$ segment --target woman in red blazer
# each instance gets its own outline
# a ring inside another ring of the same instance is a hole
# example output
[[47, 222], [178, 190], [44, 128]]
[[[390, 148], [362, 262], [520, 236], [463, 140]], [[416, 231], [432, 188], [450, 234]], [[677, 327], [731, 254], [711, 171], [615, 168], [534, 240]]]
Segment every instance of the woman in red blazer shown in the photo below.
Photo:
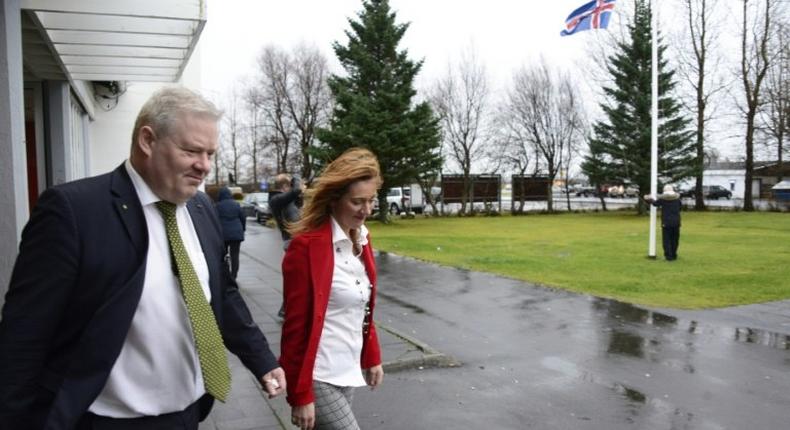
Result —
[[282, 332], [280, 363], [286, 374], [288, 395], [287, 399], [292, 408], [292, 423], [303, 429], [359, 429], [350, 407], [353, 388], [366, 385], [375, 389], [383, 380], [380, 349], [373, 321], [376, 289], [376, 271], [370, 240], [364, 221], [370, 213], [382, 181], [378, 162], [374, 154], [363, 148], [351, 148], [329, 164], [306, 192], [301, 221], [288, 227], [293, 237], [283, 261], [285, 315]]

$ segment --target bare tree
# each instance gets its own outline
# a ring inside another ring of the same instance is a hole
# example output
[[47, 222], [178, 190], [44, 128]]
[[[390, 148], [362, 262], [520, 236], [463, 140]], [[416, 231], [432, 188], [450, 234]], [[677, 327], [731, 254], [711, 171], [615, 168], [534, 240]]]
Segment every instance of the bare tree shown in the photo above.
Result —
[[782, 171], [784, 162], [785, 142], [790, 134], [790, 44], [790, 25], [783, 23], [778, 32], [778, 36], [773, 40], [778, 56], [769, 69], [766, 79], [766, 95], [765, 106], [761, 113], [762, 127], [770, 137], [765, 141], [768, 147], [776, 145], [776, 150], [778, 165], [778, 181], [782, 181], [783, 177]]
[[[769, 41], [775, 30], [774, 16], [777, 6], [778, 0], [741, 0], [742, 6], [741, 47], [740, 77], [743, 86], [745, 106], [742, 107], [746, 121], [745, 148], [746, 155], [745, 162], [745, 178], [744, 211], [754, 211], [752, 187], [754, 164], [754, 152], [755, 120], [761, 103], [762, 87], [772, 60], [771, 55]], [[756, 7], [748, 7], [751, 2]]]
[[258, 76], [262, 98], [262, 110], [264, 119], [268, 132], [266, 136], [266, 142], [272, 146], [275, 154], [277, 172], [288, 172], [288, 163], [294, 136], [294, 125], [288, 113], [288, 104], [287, 97], [290, 69], [288, 54], [280, 48], [271, 45], [263, 48], [258, 58]]
[[[519, 175], [525, 176], [530, 166], [534, 166], [533, 174], [537, 175], [537, 151], [535, 147], [527, 137], [524, 129], [518, 125], [518, 122], [513, 120], [511, 109], [509, 103], [501, 103], [498, 109], [497, 116], [495, 124], [496, 138], [501, 144], [500, 146], [501, 150], [497, 156], [503, 166]], [[523, 192], [518, 200], [511, 200], [512, 211], [519, 213], [523, 213], [525, 205], [524, 193]], [[518, 208], [514, 208], [517, 202], [519, 204]]]
[[455, 71], [450, 65], [445, 77], [439, 80], [431, 91], [430, 102], [440, 121], [444, 141], [449, 159], [457, 164], [462, 174], [464, 192], [462, 196], [460, 214], [464, 213], [472, 191], [471, 172], [473, 162], [485, 156], [488, 139], [486, 134], [487, 110], [489, 91], [488, 78], [483, 64], [478, 61], [472, 48], [462, 55]]
[[220, 184], [221, 170], [223, 157], [224, 153], [223, 148], [221, 141], [217, 150], [213, 156], [214, 167], [212, 169], [214, 176], [214, 184]]
[[312, 177], [312, 161], [310, 157], [309, 148], [314, 145], [316, 128], [325, 124], [331, 111], [331, 103], [332, 97], [327, 85], [328, 68], [326, 59], [317, 47], [302, 45], [296, 48], [292, 57], [289, 62], [291, 80], [285, 88], [285, 98], [288, 112], [294, 125], [295, 139], [299, 144], [301, 163], [301, 177], [306, 178]]
[[545, 166], [549, 180], [547, 209], [553, 212], [553, 201], [551, 186], [563, 164], [563, 157], [570, 147], [581, 136], [584, 114], [582, 103], [577, 90], [569, 76], [550, 69], [545, 60], [541, 60], [540, 64], [518, 70], [514, 75], [513, 86], [508, 92], [505, 110], [508, 123], [507, 127], [511, 135], [523, 140], [517, 143], [527, 148], [529, 144], [538, 152]]
[[248, 85], [244, 93], [244, 97], [245, 105], [250, 117], [248, 126], [250, 141], [249, 147], [252, 166], [252, 179], [253, 183], [258, 184], [260, 180], [258, 176], [260, 171], [259, 160], [263, 152], [265, 139], [263, 137], [263, 130], [261, 130], [261, 119], [263, 104], [263, 96], [260, 88], [255, 85]]
[[[241, 100], [239, 94], [240, 90], [238, 85], [234, 85], [230, 92], [226, 103], [222, 126], [222, 131], [223, 161], [226, 169], [233, 177], [235, 183], [240, 181], [241, 160], [243, 155], [242, 135], [244, 126], [241, 116], [242, 112], [240, 105]], [[232, 182], [229, 177], [228, 182]]]
[[263, 48], [258, 58], [258, 78], [261, 97], [261, 109], [268, 132], [263, 140], [272, 146], [276, 160], [277, 171], [284, 172], [298, 169], [303, 177], [308, 178], [312, 176], [313, 163], [309, 149], [315, 144], [315, 130], [326, 123], [331, 109], [331, 95], [327, 86], [328, 65], [326, 59], [316, 47], [304, 45], [297, 46], [291, 53], [271, 45]]
[[563, 182], [565, 191], [567, 210], [572, 211], [570, 199], [570, 172], [573, 166], [574, 161], [580, 150], [586, 142], [584, 137], [584, 133], [591, 129], [587, 122], [586, 113], [581, 109], [578, 114], [577, 133], [574, 134], [566, 147], [565, 154], [561, 154], [561, 160], [563, 165], [562, 169], [565, 173], [565, 177]]
[[689, 109], [696, 117], [695, 202], [695, 208], [701, 210], [705, 208], [704, 197], [702, 190], [703, 182], [703, 173], [705, 164], [706, 124], [712, 119], [713, 111], [709, 108], [715, 105], [711, 101], [715, 95], [725, 89], [725, 85], [719, 80], [715, 80], [714, 74], [718, 67], [720, 57], [714, 57], [720, 33], [716, 29], [722, 27], [716, 18], [715, 12], [718, 8], [719, 0], [680, 0], [685, 10], [686, 26], [681, 43], [676, 44], [679, 48], [679, 73], [685, 80], [693, 93], [693, 100], [683, 100]]

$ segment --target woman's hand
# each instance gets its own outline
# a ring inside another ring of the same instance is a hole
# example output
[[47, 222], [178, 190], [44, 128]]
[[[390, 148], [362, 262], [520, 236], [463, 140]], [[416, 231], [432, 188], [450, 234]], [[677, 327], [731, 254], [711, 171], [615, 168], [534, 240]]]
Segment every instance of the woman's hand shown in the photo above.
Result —
[[315, 406], [313, 402], [302, 406], [296, 406], [292, 408], [292, 412], [291, 423], [303, 430], [310, 430], [314, 428], [315, 424]]
[[371, 387], [371, 390], [375, 388], [382, 383], [383, 379], [384, 373], [382, 365], [378, 365], [364, 370], [364, 375], [367, 385]]

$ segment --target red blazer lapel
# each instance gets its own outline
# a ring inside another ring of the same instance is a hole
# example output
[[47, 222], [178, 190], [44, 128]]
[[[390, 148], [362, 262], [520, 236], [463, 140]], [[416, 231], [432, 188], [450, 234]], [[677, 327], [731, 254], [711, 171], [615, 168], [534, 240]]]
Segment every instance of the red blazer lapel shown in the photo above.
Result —
[[377, 276], [374, 256], [373, 256], [371, 239], [369, 233], [367, 237], [368, 243], [363, 249], [363, 260], [370, 282], [375, 288], [376, 284]]
[[316, 237], [310, 241], [309, 252], [311, 276], [313, 287], [314, 303], [321, 304], [320, 312], [325, 312], [333, 275], [334, 263], [334, 255], [333, 251], [331, 222], [326, 222], [316, 233]]

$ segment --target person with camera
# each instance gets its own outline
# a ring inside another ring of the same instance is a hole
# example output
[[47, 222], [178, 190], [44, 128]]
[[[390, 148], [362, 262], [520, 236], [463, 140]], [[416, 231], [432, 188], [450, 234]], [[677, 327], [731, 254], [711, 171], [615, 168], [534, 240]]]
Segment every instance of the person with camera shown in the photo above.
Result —
[[[269, 200], [269, 205], [278, 228], [280, 230], [283, 242], [283, 251], [287, 250], [291, 239], [287, 226], [298, 221], [300, 217], [300, 206], [303, 188], [298, 177], [293, 177], [284, 173], [276, 176], [275, 181], [275, 190], [270, 193]], [[282, 304], [277, 314], [282, 318], [285, 314], [284, 307]]]

